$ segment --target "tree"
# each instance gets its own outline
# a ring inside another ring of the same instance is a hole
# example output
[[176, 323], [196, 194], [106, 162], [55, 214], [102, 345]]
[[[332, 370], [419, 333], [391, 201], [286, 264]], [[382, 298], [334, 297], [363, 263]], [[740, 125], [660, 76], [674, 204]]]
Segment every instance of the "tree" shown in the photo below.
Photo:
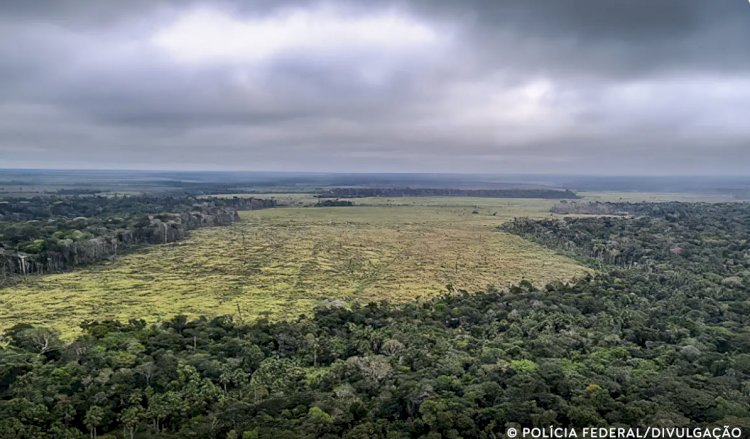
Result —
[[139, 425], [143, 418], [144, 414], [143, 408], [139, 405], [129, 407], [123, 411], [119, 418], [123, 425], [123, 427], [130, 439], [133, 439], [136, 431]]
[[103, 422], [104, 416], [104, 411], [101, 407], [97, 406], [91, 406], [87, 411], [84, 417], [84, 423], [89, 430], [91, 439], [96, 439], [97, 435], [97, 427]]

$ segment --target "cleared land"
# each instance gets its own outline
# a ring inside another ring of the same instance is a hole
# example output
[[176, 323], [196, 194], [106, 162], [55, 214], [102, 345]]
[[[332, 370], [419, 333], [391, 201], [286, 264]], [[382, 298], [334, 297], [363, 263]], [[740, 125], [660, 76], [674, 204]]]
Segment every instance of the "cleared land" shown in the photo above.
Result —
[[[528, 214], [540, 215], [552, 206], [560, 202], [559, 200], [549, 199], [510, 199], [463, 197], [384, 197], [370, 198], [366, 197], [347, 199], [359, 206], [422, 206], [445, 207], [477, 207], [497, 211], [499, 215], [521, 216]], [[579, 203], [599, 201], [628, 202], [657, 202], [672, 201], [695, 202], [722, 202], [743, 201], [731, 195], [687, 193], [651, 192], [623, 192], [602, 191], [598, 192], [576, 192], [581, 199], [574, 201]], [[274, 198], [280, 204], [292, 207], [314, 206], [319, 200], [314, 193], [290, 193], [276, 192], [274, 193], [240, 194], [228, 194], [223, 197], [237, 197]]]
[[324, 299], [405, 301], [426, 298], [446, 291], [446, 285], [475, 292], [490, 285], [502, 287], [525, 278], [539, 285], [554, 280], [568, 280], [587, 272], [578, 263], [516, 236], [497, 231], [496, 227], [512, 216], [549, 216], [548, 210], [555, 200], [436, 198], [394, 199], [400, 206], [388, 206], [388, 199], [362, 199], [358, 201], [384, 205], [335, 208], [279, 208], [243, 213], [243, 221], [231, 226], [196, 230], [186, 241], [146, 248], [110, 263], [63, 274], [29, 277], [15, 285], [0, 290], [0, 330], [21, 322], [49, 325], [58, 329], [67, 337], [74, 335], [83, 320], [144, 318], [150, 322], [182, 313], [192, 316], [230, 314], [245, 320], [268, 314], [273, 318], [292, 318], [309, 311]]
[[621, 192], [603, 191], [601, 192], [578, 192], [578, 195], [583, 198], [583, 201], [603, 201], [626, 202], [666, 202], [670, 201], [691, 202], [706, 202], [710, 203], [729, 202], [744, 201], [732, 195], [728, 194], [712, 194], [690, 193], [654, 192]]

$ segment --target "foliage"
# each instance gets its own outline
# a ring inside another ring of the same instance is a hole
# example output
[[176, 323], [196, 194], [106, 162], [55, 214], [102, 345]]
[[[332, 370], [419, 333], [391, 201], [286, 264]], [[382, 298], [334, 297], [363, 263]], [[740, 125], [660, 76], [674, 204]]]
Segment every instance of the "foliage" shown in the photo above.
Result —
[[353, 201], [348, 200], [332, 199], [321, 199], [315, 205], [315, 207], [350, 207], [354, 205]]
[[[645, 218], [602, 218], [513, 223], [509, 228], [602, 265], [602, 270], [572, 284], [552, 283], [541, 289], [524, 280], [506, 292], [456, 293], [421, 303], [318, 306], [313, 316], [273, 323], [263, 319], [248, 325], [229, 318], [173, 319], [154, 326], [137, 320], [126, 323], [107, 321], [83, 325], [84, 334], [66, 346], [56, 342], [50, 332], [20, 325], [5, 333], [10, 346], [0, 351], [0, 437], [78, 437], [91, 431], [139, 437], [320, 437], [337, 438], [462, 437], [497, 438], [508, 425], [538, 426], [707, 425], [750, 426], [750, 300], [747, 228], [749, 205], [675, 205], [643, 206]], [[630, 248], [625, 239], [643, 244], [644, 250], [615, 258], [613, 250]], [[618, 242], [603, 254], [589, 241]], [[686, 247], [682, 255], [669, 251], [676, 242]]]
[[570, 190], [548, 189], [467, 189], [445, 188], [421, 188], [399, 187], [336, 187], [324, 191], [318, 196], [324, 198], [349, 198], [422, 196], [433, 197], [437, 196], [456, 197], [481, 197], [504, 198], [531, 198], [554, 199], [574, 199], [578, 198], [576, 194]]
[[229, 224], [237, 219], [237, 210], [274, 206], [274, 201], [243, 198], [199, 199], [187, 196], [73, 196], [69, 197], [51, 196], [38, 196], [31, 199], [9, 198], [0, 203], [0, 282], [7, 281], [10, 276], [20, 274], [57, 272], [75, 266], [83, 265], [116, 256], [129, 248], [148, 243], [164, 243], [182, 239], [188, 230], [204, 226]]

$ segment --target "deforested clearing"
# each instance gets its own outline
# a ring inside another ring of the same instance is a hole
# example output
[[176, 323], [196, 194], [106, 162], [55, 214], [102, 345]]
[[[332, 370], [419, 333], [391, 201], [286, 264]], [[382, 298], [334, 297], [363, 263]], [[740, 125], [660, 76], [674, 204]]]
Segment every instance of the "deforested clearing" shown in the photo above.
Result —
[[549, 216], [547, 203], [514, 200], [474, 206], [447, 203], [443, 206], [371, 206], [319, 208], [283, 208], [243, 212], [242, 221], [231, 226], [201, 229], [192, 232], [188, 239], [175, 243], [148, 247], [110, 262], [67, 273], [28, 277], [0, 290], [0, 330], [22, 322], [54, 327], [67, 337], [75, 335], [82, 321], [110, 319], [154, 321], [183, 313], [189, 316], [232, 315], [235, 319], [250, 320], [264, 315], [274, 319], [293, 318], [327, 299], [350, 301], [404, 301], [425, 299], [451, 290], [479, 291], [491, 285], [499, 288], [526, 279], [539, 286], [555, 280], [566, 281], [584, 275], [588, 270], [574, 261], [524, 239], [498, 230], [498, 226], [515, 214], [527, 216]]

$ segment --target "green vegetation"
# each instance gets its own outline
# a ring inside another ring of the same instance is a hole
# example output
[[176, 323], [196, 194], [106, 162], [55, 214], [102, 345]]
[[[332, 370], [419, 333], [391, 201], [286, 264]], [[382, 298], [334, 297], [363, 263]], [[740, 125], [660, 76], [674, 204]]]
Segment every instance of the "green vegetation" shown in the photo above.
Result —
[[[402, 197], [365, 197], [349, 199], [357, 205], [427, 206], [434, 206], [467, 207], [478, 206], [502, 208], [506, 212], [519, 212], [517, 208], [531, 207], [534, 213], [538, 213], [560, 203], [558, 199], [519, 199], [475, 197], [456, 197], [434, 196], [427, 197], [406, 196]], [[695, 202], [720, 202], [739, 201], [735, 196], [722, 194], [686, 193], [654, 192], [638, 192], [591, 191], [587, 192], [576, 192], [579, 198], [578, 203], [590, 201], [611, 202], [667, 202], [672, 201]], [[203, 198], [250, 198], [273, 199], [282, 205], [293, 207], [301, 207], [315, 205], [319, 200], [313, 192], [268, 192], [266, 193], [236, 193], [207, 196]]]
[[184, 238], [188, 231], [200, 227], [230, 224], [239, 219], [238, 210], [273, 207], [274, 201], [248, 198], [199, 199], [187, 196], [86, 196], [38, 196], [31, 199], [11, 198], [0, 201], [0, 284], [17, 275], [40, 274], [60, 271], [114, 257], [135, 246], [148, 243], [166, 243]]
[[432, 196], [465, 197], [517, 198], [566, 199], [574, 199], [578, 198], [575, 193], [569, 190], [557, 189], [468, 189], [446, 188], [421, 188], [399, 187], [339, 187], [322, 190], [318, 197], [331, 198], [354, 198], [375, 197]]
[[302, 207], [315, 205], [319, 200], [315, 195], [315, 193], [296, 193], [274, 192], [272, 193], [237, 193], [221, 194], [201, 197], [204, 198], [255, 198], [275, 200], [280, 205], [291, 207]]
[[[226, 317], [192, 320], [180, 316], [159, 324], [103, 322], [83, 326], [84, 334], [66, 345], [49, 329], [18, 325], [5, 332], [9, 345], [0, 351], [0, 437], [37, 438], [69, 438], [106, 433], [111, 437], [142, 438], [208, 437], [223, 438], [498, 438], [508, 427], [699, 426], [750, 428], [750, 204], [649, 203], [616, 205], [612, 209], [627, 210], [632, 217], [614, 217], [520, 220], [507, 223], [502, 228], [547, 245], [601, 268], [572, 284], [553, 282], [544, 287], [523, 281], [507, 290], [441, 295], [428, 301], [344, 306], [334, 303], [316, 308], [314, 315], [276, 322], [261, 319], [248, 324]], [[256, 211], [248, 214], [247, 224], [294, 232], [300, 223], [368, 233], [370, 229], [394, 223], [402, 230], [445, 224], [450, 215], [438, 209], [386, 207]], [[495, 217], [467, 213], [465, 227], [485, 225]]]
[[491, 284], [499, 288], [527, 279], [541, 285], [554, 280], [568, 280], [584, 274], [587, 269], [565, 257], [509, 233], [498, 231], [496, 227], [514, 215], [548, 216], [548, 200], [492, 200], [492, 204], [473, 204], [473, 200], [442, 198], [441, 202], [460, 207], [389, 207], [385, 206], [269, 209], [241, 212], [242, 221], [231, 226], [199, 229], [180, 242], [150, 247], [121, 257], [108, 264], [87, 267], [74, 272], [42, 276], [30, 276], [0, 291], [0, 329], [22, 322], [46, 325], [60, 330], [67, 339], [77, 334], [81, 321], [101, 319], [128, 320], [134, 318], [154, 321], [180, 314], [192, 316], [229, 314], [245, 322], [268, 313], [274, 318], [295, 318], [301, 313], [308, 313], [323, 300], [340, 299], [364, 302], [382, 300], [401, 302], [436, 296], [447, 288], [481, 291]]
[[[545, 199], [509, 199], [474, 197], [437, 197], [377, 197], [352, 199], [358, 206], [400, 206], [446, 208], [452, 208], [456, 214], [471, 213], [474, 209], [488, 215], [498, 216], [502, 218], [511, 218], [519, 216], [528, 216], [535, 217], [549, 215], [549, 210], [560, 202], [559, 200]], [[464, 209], [470, 209], [467, 213]]]

